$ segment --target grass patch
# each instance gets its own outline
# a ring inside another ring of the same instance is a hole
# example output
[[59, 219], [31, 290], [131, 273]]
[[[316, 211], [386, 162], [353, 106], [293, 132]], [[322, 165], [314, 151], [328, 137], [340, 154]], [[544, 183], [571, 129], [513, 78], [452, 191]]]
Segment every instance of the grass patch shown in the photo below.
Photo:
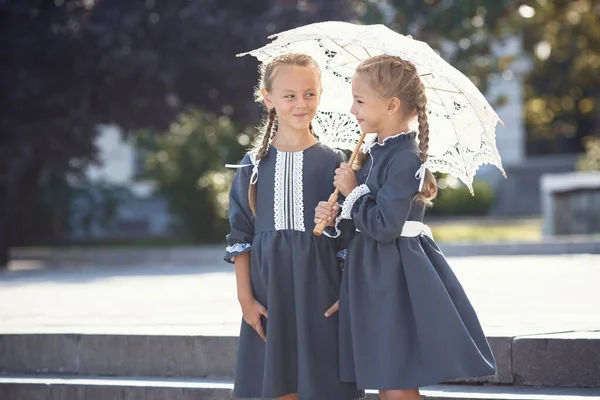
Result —
[[540, 219], [492, 220], [479, 219], [481, 220], [463, 221], [436, 221], [428, 224], [432, 229], [435, 240], [439, 242], [538, 242], [542, 239], [542, 222]]

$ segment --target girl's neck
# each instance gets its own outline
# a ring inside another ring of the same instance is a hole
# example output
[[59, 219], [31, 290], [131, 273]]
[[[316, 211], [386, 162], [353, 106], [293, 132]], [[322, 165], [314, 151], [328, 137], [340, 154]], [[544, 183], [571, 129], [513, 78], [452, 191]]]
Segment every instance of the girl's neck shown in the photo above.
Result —
[[404, 132], [409, 132], [409, 128], [407, 123], [399, 123], [388, 126], [390, 127], [385, 127], [379, 132], [377, 137], [380, 144], [387, 138], [398, 134]]
[[293, 152], [301, 151], [307, 149], [319, 141], [313, 136], [308, 128], [305, 130], [297, 131], [281, 129], [277, 131], [271, 145], [280, 151]]

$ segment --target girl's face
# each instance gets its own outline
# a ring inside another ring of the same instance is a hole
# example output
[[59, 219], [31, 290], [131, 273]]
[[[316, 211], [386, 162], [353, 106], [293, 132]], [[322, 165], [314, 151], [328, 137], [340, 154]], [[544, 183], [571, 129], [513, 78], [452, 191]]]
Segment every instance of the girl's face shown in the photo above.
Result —
[[357, 121], [363, 132], [372, 133], [380, 133], [385, 123], [389, 116], [389, 102], [379, 96], [368, 86], [364, 84], [360, 78], [355, 74], [352, 80], [352, 84], [353, 104], [350, 111], [357, 119]]
[[316, 114], [320, 99], [322, 89], [319, 77], [317, 73], [313, 68], [296, 66], [281, 66], [275, 72], [275, 76], [272, 82], [272, 90], [269, 92], [263, 89], [263, 97], [268, 108], [275, 107], [278, 119], [278, 129], [287, 129], [299, 131], [306, 130]]

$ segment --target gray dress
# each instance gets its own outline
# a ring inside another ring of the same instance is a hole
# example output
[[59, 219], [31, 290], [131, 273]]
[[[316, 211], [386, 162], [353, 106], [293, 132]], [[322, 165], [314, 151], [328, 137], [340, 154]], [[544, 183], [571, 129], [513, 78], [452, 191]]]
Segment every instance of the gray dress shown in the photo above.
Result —
[[241, 165], [249, 165], [236, 173], [230, 193], [229, 217], [231, 228], [225, 260], [232, 263], [237, 255], [250, 251], [252, 288], [255, 298], [267, 308], [269, 317], [263, 320], [267, 341], [263, 341], [253, 329], [243, 321], [241, 325], [233, 396], [244, 398], [273, 398], [296, 392], [301, 400], [345, 400], [361, 397], [355, 383], [342, 383], [339, 378], [338, 349], [338, 315], [325, 318], [324, 313], [338, 298], [341, 279], [340, 262], [335, 258], [339, 241], [325, 236], [316, 237], [312, 232], [314, 225], [314, 209], [318, 202], [329, 197], [334, 188], [332, 183], [335, 170], [343, 160], [343, 154], [336, 152], [324, 145], [318, 143], [301, 152], [281, 152], [272, 147], [258, 165], [256, 216], [252, 216], [248, 201], [248, 188], [253, 172], [251, 152], [244, 157]]
[[420, 185], [414, 174], [421, 167], [414, 133], [404, 133], [386, 139], [383, 144], [373, 143], [366, 151], [370, 156], [357, 174], [359, 186], [349, 195], [341, 212], [354, 221], [357, 232], [348, 249], [340, 294], [340, 376], [343, 381], [356, 382], [361, 389], [382, 389], [386, 390], [416, 388], [460, 378], [492, 375], [495, 371], [495, 361], [476, 315], [461, 285], [434, 241], [429, 236], [399, 237], [405, 221], [423, 221], [425, 206], [412, 200]]

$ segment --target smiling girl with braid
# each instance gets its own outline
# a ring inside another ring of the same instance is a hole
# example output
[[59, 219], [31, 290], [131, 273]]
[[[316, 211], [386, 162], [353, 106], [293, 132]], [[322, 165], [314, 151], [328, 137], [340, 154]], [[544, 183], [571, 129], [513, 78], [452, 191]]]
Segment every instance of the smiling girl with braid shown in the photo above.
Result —
[[319, 67], [311, 57], [303, 54], [287, 54], [276, 58], [262, 68], [258, 98], [268, 110], [266, 125], [254, 148], [245, 156], [233, 181], [230, 193], [229, 218], [231, 226], [225, 260], [235, 263], [238, 298], [242, 309], [243, 317], [239, 340], [233, 397], [314, 400], [350, 400], [361, 396], [354, 383], [340, 383], [338, 361], [338, 328], [337, 313], [328, 318], [322, 314], [338, 300], [341, 272], [336, 255], [337, 239], [313, 235], [314, 206], [334, 190], [331, 178], [343, 159], [343, 155], [318, 142], [312, 132], [311, 122], [315, 116], [321, 95], [321, 79]]
[[[352, 80], [353, 104], [351, 109], [363, 131], [376, 133], [363, 146], [362, 164], [356, 173], [350, 165], [344, 163], [336, 172], [334, 184], [345, 197], [338, 220], [352, 219], [357, 232], [348, 248], [342, 280], [339, 305], [340, 337], [340, 376], [342, 381], [357, 382], [359, 389], [378, 389], [382, 400], [411, 400], [420, 398], [419, 387], [460, 378], [492, 375], [495, 371], [495, 362], [477, 317], [462, 287], [433, 239], [429, 228], [422, 223], [425, 210], [437, 194], [435, 178], [427, 168], [429, 135], [425, 90], [415, 67], [412, 63], [396, 57], [382, 55], [365, 60], [358, 67]], [[316, 210], [316, 223], [323, 219], [333, 220], [335, 213], [326, 202], [320, 202]], [[410, 131], [408, 125], [416, 116], [419, 125], [418, 134]]]

